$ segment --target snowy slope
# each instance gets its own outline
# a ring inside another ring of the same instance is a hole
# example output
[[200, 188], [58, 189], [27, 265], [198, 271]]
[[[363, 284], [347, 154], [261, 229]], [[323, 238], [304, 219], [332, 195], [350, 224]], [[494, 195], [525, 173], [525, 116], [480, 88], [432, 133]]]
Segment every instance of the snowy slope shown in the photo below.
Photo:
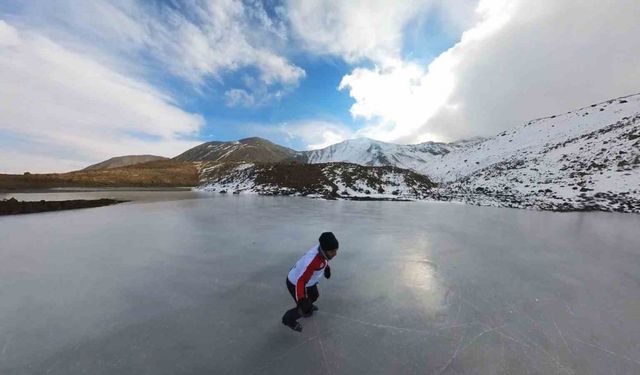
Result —
[[464, 201], [469, 203], [556, 210], [577, 210], [588, 209], [629, 212], [640, 212], [640, 116], [640, 93], [592, 105], [562, 114], [533, 120], [490, 138], [446, 144], [438, 143], [427, 143], [415, 145], [397, 145], [365, 139], [352, 140], [308, 153], [308, 162], [345, 161], [366, 165], [393, 165], [419, 172], [442, 185], [434, 199]]
[[[508, 153], [500, 162], [491, 164], [443, 187], [443, 195], [471, 203], [554, 210], [598, 210], [640, 213], [640, 113], [623, 117], [604, 127], [594, 126], [591, 131], [573, 136], [562, 136], [540, 146], [534, 145]], [[471, 161], [478, 160], [478, 155], [460, 155]], [[618, 115], [629, 113], [615, 105]], [[548, 122], [544, 125], [561, 127], [562, 123]], [[483, 155], [487, 159], [495, 155]]]
[[[532, 159], [549, 147], [597, 131], [627, 118], [631, 118], [640, 113], [640, 95], [634, 95], [588, 106], [560, 115], [547, 117], [530, 121], [523, 125], [501, 133], [476, 144], [460, 148], [439, 158], [433, 163], [425, 164], [419, 171], [439, 181], [447, 182], [456, 180], [497, 163], [515, 159]], [[600, 150], [595, 145], [593, 149], [574, 150], [568, 149], [567, 152], [579, 151], [584, 155], [592, 155]], [[562, 166], [558, 164], [551, 163], [545, 168], [554, 169]]]
[[250, 163], [227, 163], [212, 163], [201, 166], [201, 182], [197, 190], [223, 193], [277, 195], [296, 195], [337, 199], [375, 199], [392, 200], [423, 199], [429, 196], [430, 191], [435, 185], [426, 177], [410, 171], [388, 166], [376, 167], [344, 163], [307, 164], [293, 163], [258, 164]]
[[524, 155], [529, 155], [540, 151], [546, 146], [563, 142], [569, 139], [601, 129], [625, 118], [640, 113], [640, 95], [632, 95], [585, 107], [560, 115], [533, 120], [523, 125], [501, 133], [491, 138], [481, 138], [451, 143], [439, 143], [429, 142], [413, 145], [400, 145], [382, 142], [364, 138], [349, 140], [318, 150], [303, 152], [309, 163], [346, 162], [364, 165], [392, 165], [412, 170], [427, 175], [437, 181], [444, 182], [451, 182], [469, 175], [490, 165]]

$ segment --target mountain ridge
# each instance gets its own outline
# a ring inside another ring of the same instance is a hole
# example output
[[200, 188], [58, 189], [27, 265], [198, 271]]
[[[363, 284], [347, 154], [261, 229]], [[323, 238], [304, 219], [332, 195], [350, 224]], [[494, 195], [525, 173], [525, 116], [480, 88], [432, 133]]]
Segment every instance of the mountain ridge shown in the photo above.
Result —
[[231, 162], [251, 161], [258, 162], [276, 162], [293, 161], [300, 154], [296, 151], [274, 143], [266, 139], [258, 137], [250, 137], [234, 141], [223, 142], [219, 141], [209, 141], [188, 150], [173, 158], [172, 160], [194, 162], [211, 161], [222, 162], [226, 161]]
[[558, 211], [593, 210], [628, 212], [640, 212], [640, 94], [633, 94], [601, 102], [563, 113], [534, 119], [490, 137], [447, 143], [428, 142], [414, 145], [400, 145], [363, 138], [344, 141], [319, 150], [300, 152], [301, 160], [312, 164], [333, 163], [350, 163], [367, 167], [392, 166], [421, 174], [438, 183], [438, 187], [431, 189], [428, 199], [466, 202], [471, 204], [523, 208], [532, 208]]

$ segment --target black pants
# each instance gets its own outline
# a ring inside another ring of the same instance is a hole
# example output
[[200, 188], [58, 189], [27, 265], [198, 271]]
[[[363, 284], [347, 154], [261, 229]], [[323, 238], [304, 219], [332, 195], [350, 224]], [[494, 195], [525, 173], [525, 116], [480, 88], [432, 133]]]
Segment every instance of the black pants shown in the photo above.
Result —
[[[286, 324], [290, 325], [294, 323], [302, 316], [297, 306], [285, 312], [284, 316], [282, 317], [282, 321]], [[319, 297], [319, 292], [316, 284], [310, 287], [306, 287], [305, 291], [305, 295], [313, 304]], [[290, 282], [287, 277], [286, 282], [287, 288], [289, 292], [296, 303], [296, 291], [295, 285]]]

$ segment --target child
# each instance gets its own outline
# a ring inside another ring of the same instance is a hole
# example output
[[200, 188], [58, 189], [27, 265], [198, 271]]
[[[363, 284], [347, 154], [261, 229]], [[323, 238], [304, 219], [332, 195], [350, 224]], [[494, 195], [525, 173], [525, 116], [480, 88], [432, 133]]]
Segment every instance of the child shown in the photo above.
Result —
[[317, 285], [323, 273], [326, 279], [330, 279], [331, 273], [328, 261], [337, 255], [338, 245], [338, 241], [332, 232], [323, 232], [319, 239], [319, 244], [310, 249], [303, 257], [299, 259], [289, 272], [286, 282], [288, 290], [296, 302], [296, 306], [285, 313], [282, 318], [282, 323], [292, 329], [298, 332], [302, 332], [302, 325], [297, 321], [301, 316], [306, 317], [310, 316], [319, 309], [313, 304], [319, 297]]

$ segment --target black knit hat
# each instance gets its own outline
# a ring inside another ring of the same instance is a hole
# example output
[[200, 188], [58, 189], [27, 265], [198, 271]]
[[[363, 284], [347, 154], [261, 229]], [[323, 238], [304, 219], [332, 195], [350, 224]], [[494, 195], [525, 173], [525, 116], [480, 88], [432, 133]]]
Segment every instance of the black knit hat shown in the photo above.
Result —
[[319, 240], [320, 246], [323, 251], [336, 250], [338, 249], [339, 245], [338, 241], [332, 232], [323, 232], [319, 238]]

